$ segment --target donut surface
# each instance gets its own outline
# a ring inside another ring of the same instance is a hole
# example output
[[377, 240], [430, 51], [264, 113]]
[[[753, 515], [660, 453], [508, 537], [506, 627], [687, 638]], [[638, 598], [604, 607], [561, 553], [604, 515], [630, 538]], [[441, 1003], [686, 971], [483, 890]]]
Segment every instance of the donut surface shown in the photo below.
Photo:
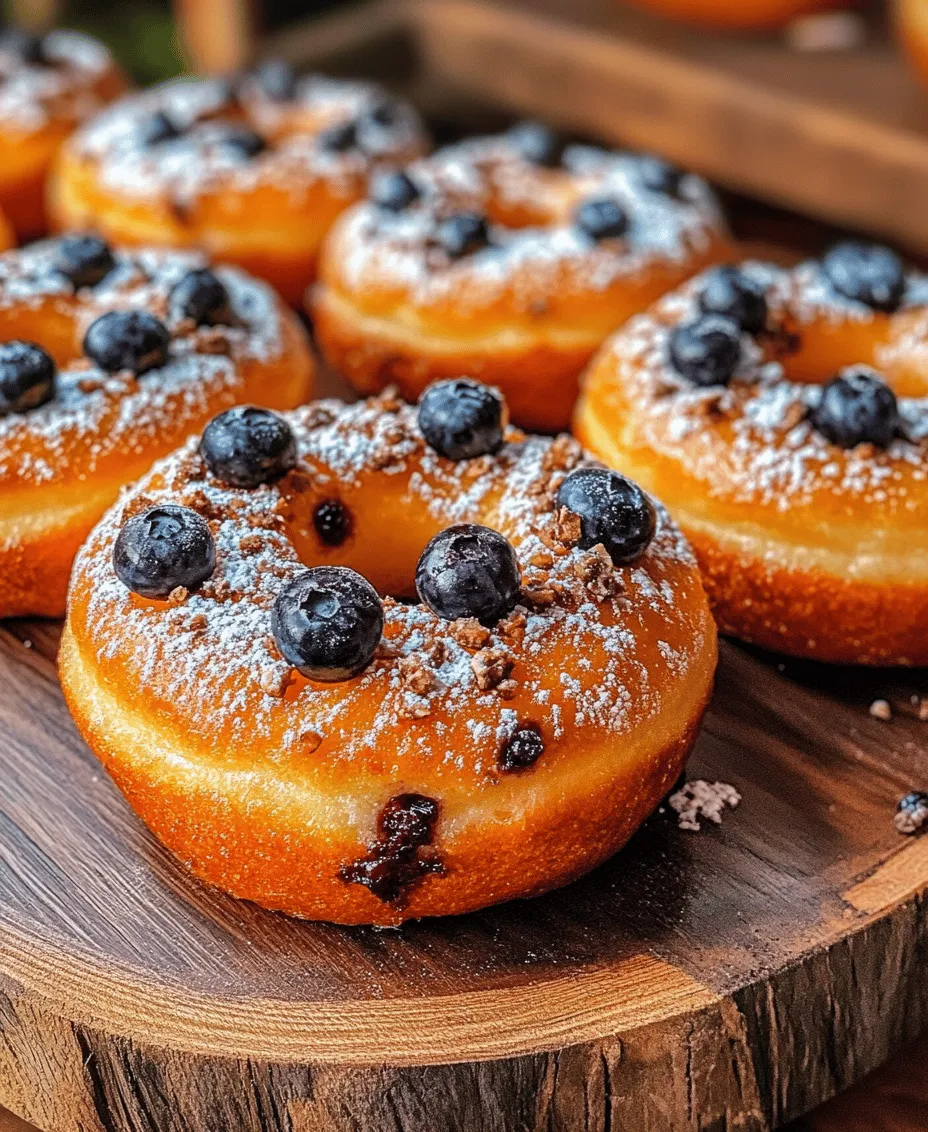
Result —
[[[414, 164], [407, 172], [419, 195], [399, 211], [368, 201], [348, 211], [336, 225], [322, 252], [319, 282], [309, 301], [319, 343], [328, 360], [359, 390], [372, 393], [393, 382], [413, 401], [432, 380], [470, 372], [504, 391], [515, 423], [527, 428], [553, 432], [568, 426], [579, 374], [606, 336], [633, 314], [707, 264], [724, 257], [725, 231], [713, 194], [700, 178], [679, 172], [656, 158], [609, 152], [586, 146], [568, 146], [545, 165], [522, 154], [517, 134], [465, 141]], [[595, 237], [579, 225], [580, 208], [599, 202], [618, 211], [612, 229], [594, 207], [592, 219], [614, 234]], [[488, 222], [482, 236], [460, 251], [461, 216]]]
[[[201, 325], [172, 311], [171, 290], [192, 271], [204, 268], [206, 260], [196, 253], [112, 250], [113, 268], [96, 286], [77, 286], [60, 271], [62, 242], [51, 239], [0, 256], [0, 343], [23, 341], [40, 345], [58, 365], [53, 395], [38, 407], [0, 413], [0, 616], [27, 615], [60, 616], [64, 613], [67, 581], [73, 557], [86, 534], [115, 499], [121, 486], [134, 480], [222, 409], [245, 400], [285, 409], [305, 401], [312, 386], [313, 364], [303, 328], [268, 287], [233, 268], [215, 269], [227, 293], [230, 325]], [[105, 372], [83, 354], [84, 335], [97, 318], [113, 310], [146, 311], [163, 321], [171, 335], [166, 362], [137, 375], [128, 369]]]
[[710, 273], [697, 278], [631, 322], [605, 346], [588, 371], [576, 418], [577, 434], [595, 454], [661, 496], [693, 544], [721, 631], [775, 650], [833, 662], [871, 664], [927, 664], [928, 653], [928, 280], [904, 272], [885, 249], [874, 250], [889, 275], [877, 303], [848, 295], [855, 278], [816, 261], [788, 270], [755, 263], [744, 264], [739, 273], [765, 301], [764, 325], [759, 332], [742, 332], [723, 380], [700, 387], [673, 362], [682, 327], [706, 326], [704, 304]]
[[78, 132], [65, 148], [53, 180], [51, 205], [58, 228], [95, 228], [117, 243], [204, 247], [213, 258], [237, 264], [273, 284], [290, 302], [297, 302], [314, 275], [319, 244], [339, 212], [365, 195], [369, 173], [380, 165], [407, 161], [425, 150], [425, 140], [416, 114], [371, 84], [306, 76], [268, 94], [259, 76], [248, 75], [232, 85], [228, 80], [176, 80], [124, 98]]
[[[715, 630], [694, 561], [678, 530], [658, 506], [654, 539], [634, 564], [616, 568], [601, 546], [581, 551], [552, 495], [570, 469], [589, 462], [571, 438], [531, 438], [509, 427], [499, 452], [455, 462], [425, 444], [414, 411], [389, 394], [354, 406], [322, 401], [285, 415], [297, 442], [297, 465], [276, 482], [249, 489], [232, 488], [209, 473], [194, 441], [158, 465], [109, 512], [79, 553], [61, 656], [62, 684], [78, 726], [143, 820], [198, 876], [238, 896], [296, 915], [345, 923], [395, 924], [407, 918], [458, 913], [565, 884], [618, 850], [674, 783], [694, 737], [710, 692], [716, 655]], [[310, 564], [356, 568], [383, 594], [411, 595], [422, 547], [452, 523], [487, 524], [508, 538], [521, 568], [521, 595], [509, 614], [487, 628], [473, 618], [445, 619], [424, 604], [383, 597], [383, 636], [370, 664], [355, 677], [330, 684], [307, 678], [282, 658], [271, 627], [280, 592]], [[132, 518], [170, 502], [206, 518], [215, 541], [215, 570], [199, 588], [152, 601], [130, 591], [114, 573], [114, 546]], [[427, 835], [404, 854], [383, 833], [404, 807], [417, 805], [431, 815]], [[342, 515], [339, 538], [321, 537], [320, 513], [338, 507]], [[524, 740], [519, 766], [510, 755]]]
[[[4, 159], [0, 172], [0, 206], [20, 240], [32, 239], [47, 231], [45, 188], [49, 170], [63, 142], [79, 125], [124, 91], [127, 82], [106, 48], [92, 37], [69, 31], [54, 31], [40, 37], [13, 30], [0, 35], [0, 138]], [[4, 241], [4, 249], [12, 243]]]

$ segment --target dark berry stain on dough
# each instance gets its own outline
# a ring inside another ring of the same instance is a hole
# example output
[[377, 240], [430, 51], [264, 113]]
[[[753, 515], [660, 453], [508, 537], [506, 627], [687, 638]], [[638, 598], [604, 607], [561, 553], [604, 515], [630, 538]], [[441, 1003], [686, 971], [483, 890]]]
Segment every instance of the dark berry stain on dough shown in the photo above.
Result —
[[341, 877], [345, 882], [364, 885], [381, 901], [402, 907], [414, 887], [427, 875], [445, 871], [440, 857], [431, 847], [439, 812], [439, 802], [418, 793], [400, 794], [389, 800], [379, 815], [377, 839], [370, 845], [366, 856], [341, 868]]

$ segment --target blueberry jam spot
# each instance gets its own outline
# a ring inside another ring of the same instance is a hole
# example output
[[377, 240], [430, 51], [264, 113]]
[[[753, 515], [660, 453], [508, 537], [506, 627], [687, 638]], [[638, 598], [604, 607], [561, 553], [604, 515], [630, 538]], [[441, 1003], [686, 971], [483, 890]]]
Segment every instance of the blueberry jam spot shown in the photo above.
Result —
[[440, 808], [435, 799], [417, 793], [406, 793], [392, 797], [380, 812], [376, 840], [369, 845], [367, 855], [354, 862], [343, 866], [340, 871], [341, 879], [347, 883], [364, 885], [380, 901], [402, 908], [413, 890], [426, 876], [443, 873], [444, 869], [440, 856], [431, 849]]
[[338, 499], [330, 499], [322, 502], [317, 506], [313, 514], [313, 526], [320, 540], [325, 546], [336, 547], [343, 545], [349, 536], [353, 526], [351, 514], [347, 507]]
[[460, 524], [444, 529], [428, 543], [418, 562], [415, 578], [416, 589], [421, 600], [443, 620], [474, 617], [486, 626], [494, 625], [514, 609], [519, 597], [521, 582], [519, 566], [513, 547], [501, 534], [489, 528], [474, 524]]
[[537, 725], [523, 722], [505, 743], [500, 753], [499, 764], [502, 771], [511, 772], [527, 769], [535, 764], [544, 751], [544, 743]]
[[371, 661], [382, 636], [384, 621], [383, 607], [376, 591], [362, 575], [345, 567], [314, 567], [296, 576], [278, 594], [272, 611], [271, 628], [276, 642], [285, 659], [307, 678], [322, 682], [340, 682], [358, 675]]

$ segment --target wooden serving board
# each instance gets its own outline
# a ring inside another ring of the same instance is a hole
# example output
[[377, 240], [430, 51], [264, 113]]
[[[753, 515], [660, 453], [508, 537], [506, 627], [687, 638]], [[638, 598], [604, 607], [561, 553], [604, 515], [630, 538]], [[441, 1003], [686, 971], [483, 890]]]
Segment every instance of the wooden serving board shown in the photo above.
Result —
[[423, 54], [431, 73], [464, 92], [604, 139], [660, 152], [739, 191], [928, 251], [928, 92], [917, 84], [885, 32], [877, 28], [862, 49], [831, 54], [795, 52], [775, 38], [730, 36], [694, 30], [608, 0], [421, 0], [414, 7]]
[[[778, 660], [731, 644], [723, 647], [715, 699], [689, 774], [736, 783], [745, 800], [719, 827], [686, 834], [668, 814], [656, 814], [624, 853], [566, 890], [461, 918], [381, 931], [296, 922], [207, 890], [176, 864], [141, 827], [72, 727], [55, 677], [56, 623], [20, 622], [0, 628], [0, 1103], [48, 1132], [536, 1132], [665, 1132], [669, 1129], [765, 1129], [797, 1116], [875, 1067], [928, 1023], [928, 982], [924, 977], [928, 839], [903, 840], [891, 824], [896, 797], [928, 778], [928, 723], [918, 721], [909, 698], [925, 688], [923, 675], [836, 669]], [[876, 695], [888, 697], [897, 712], [891, 724], [872, 719], [867, 708]]]

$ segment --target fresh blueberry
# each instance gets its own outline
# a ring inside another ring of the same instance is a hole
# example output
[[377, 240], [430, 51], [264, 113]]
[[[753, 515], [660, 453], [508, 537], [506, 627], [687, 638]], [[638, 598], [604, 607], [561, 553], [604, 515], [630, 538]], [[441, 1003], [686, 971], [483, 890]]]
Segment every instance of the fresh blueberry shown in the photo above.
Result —
[[54, 361], [45, 350], [35, 344], [23, 341], [14, 340], [0, 344], [0, 416], [29, 410], [47, 402], [54, 396], [56, 368]]
[[863, 366], [845, 370], [823, 387], [818, 403], [811, 409], [810, 418], [815, 428], [833, 444], [847, 448], [868, 442], [883, 448], [888, 447], [900, 426], [896, 396], [877, 373]]
[[581, 525], [580, 548], [588, 549], [602, 543], [615, 565], [626, 565], [638, 559], [652, 542], [656, 528], [656, 516], [654, 508], [647, 496], [637, 484], [617, 472], [602, 467], [582, 467], [571, 472], [564, 480], [557, 493], [557, 503], [579, 517]]
[[662, 158], [652, 154], [640, 154], [637, 159], [638, 176], [642, 185], [649, 191], [675, 197], [679, 196], [682, 180], [685, 174], [681, 169]]
[[439, 245], [451, 259], [460, 259], [489, 245], [489, 233], [486, 220], [482, 215], [470, 212], [461, 212], [449, 216], [439, 222], [436, 231], [436, 240]]
[[72, 235], [62, 237], [58, 243], [54, 263], [56, 271], [66, 277], [76, 289], [96, 286], [115, 268], [116, 262], [110, 247], [105, 241], [94, 235]]
[[405, 210], [421, 195], [418, 187], [406, 172], [400, 170], [388, 172], [381, 172], [374, 177], [371, 183], [371, 199], [376, 206], [384, 210], [397, 213]]
[[537, 725], [533, 724], [522, 724], [508, 739], [500, 752], [499, 763], [501, 770], [509, 772], [517, 771], [533, 766], [544, 752], [544, 743]]
[[256, 68], [254, 74], [259, 87], [266, 97], [274, 101], [285, 101], [293, 99], [296, 93], [297, 81], [296, 74], [292, 66], [284, 60], [279, 58], [272, 58], [264, 61]]
[[510, 128], [507, 134], [509, 140], [521, 158], [530, 163], [545, 167], [555, 167], [560, 164], [563, 154], [564, 146], [562, 141], [555, 132], [541, 122], [529, 120], [516, 123]]
[[235, 320], [230, 308], [230, 298], [227, 288], [214, 272], [207, 268], [190, 270], [171, 290], [169, 296], [169, 311], [174, 319], [191, 319], [198, 325], [231, 325]]
[[329, 127], [319, 135], [318, 143], [322, 149], [340, 153], [346, 152], [356, 147], [358, 143], [358, 127], [357, 122], [349, 120]]
[[48, 62], [45, 38], [21, 28], [14, 27], [4, 30], [0, 35], [0, 51], [13, 55], [25, 63], [33, 65], [39, 65]]
[[305, 676], [316, 681], [331, 682], [347, 680], [361, 672], [370, 662], [381, 639], [384, 622], [383, 608], [376, 590], [359, 573], [344, 567], [315, 567], [296, 576], [278, 594], [272, 613], [272, 633], [283, 656]]
[[745, 332], [756, 335], [765, 329], [767, 318], [767, 304], [764, 287], [758, 282], [734, 266], [721, 266], [713, 269], [705, 275], [699, 295], [699, 306], [704, 313], [724, 316], [739, 326]]
[[254, 131], [244, 126], [231, 126], [224, 133], [219, 141], [219, 147], [236, 157], [250, 160], [263, 152], [267, 147], [266, 141]]
[[83, 344], [84, 353], [102, 369], [111, 373], [127, 369], [138, 375], [166, 364], [171, 337], [168, 329], [158, 318], [144, 311], [111, 311], [96, 319], [87, 330]]
[[418, 562], [415, 580], [420, 599], [440, 617], [447, 620], [474, 617], [486, 625], [492, 625], [508, 614], [517, 604], [521, 583], [519, 567], [513, 548], [503, 536], [487, 527], [471, 524], [460, 524], [448, 528], [436, 535], [427, 545]]
[[674, 369], [693, 384], [705, 387], [728, 384], [739, 365], [741, 350], [739, 326], [729, 318], [718, 315], [703, 315], [695, 320], [678, 326], [670, 335], [668, 346], [669, 359]]
[[418, 424], [427, 443], [440, 455], [452, 460], [459, 461], [497, 452], [502, 445], [505, 411], [505, 404], [499, 393], [491, 387], [462, 378], [437, 382], [429, 387], [420, 399], [418, 409]]
[[589, 198], [580, 204], [575, 211], [574, 220], [577, 227], [595, 241], [622, 237], [628, 229], [628, 217], [619, 203], [611, 197]]
[[128, 520], [121, 528], [114, 547], [113, 562], [115, 573], [127, 588], [146, 598], [165, 598], [177, 587], [194, 588], [211, 576], [215, 567], [215, 544], [206, 521], [194, 511], [182, 506], [163, 505], [150, 508]]
[[893, 251], [883, 246], [853, 241], [847, 241], [838, 244], [828, 251], [822, 262], [823, 272], [836, 291], [847, 298], [858, 301], [873, 309], [890, 313], [898, 309], [905, 295], [906, 283], [903, 263]]
[[313, 526], [320, 540], [325, 546], [333, 547], [342, 546], [351, 533], [352, 525], [351, 513], [343, 503], [336, 499], [329, 499], [322, 502], [317, 506], [313, 514]]
[[165, 112], [158, 110], [138, 124], [136, 135], [140, 144], [145, 147], [151, 147], [176, 138], [182, 135], [183, 129]]
[[364, 112], [363, 117], [367, 120], [382, 128], [392, 126], [401, 118], [401, 112], [397, 103], [387, 98], [385, 98]]
[[294, 465], [296, 458], [296, 442], [291, 428], [283, 418], [269, 410], [247, 406], [236, 406], [218, 415], [207, 425], [200, 442], [199, 451], [211, 474], [223, 482], [237, 487], [250, 488], [278, 479]]

